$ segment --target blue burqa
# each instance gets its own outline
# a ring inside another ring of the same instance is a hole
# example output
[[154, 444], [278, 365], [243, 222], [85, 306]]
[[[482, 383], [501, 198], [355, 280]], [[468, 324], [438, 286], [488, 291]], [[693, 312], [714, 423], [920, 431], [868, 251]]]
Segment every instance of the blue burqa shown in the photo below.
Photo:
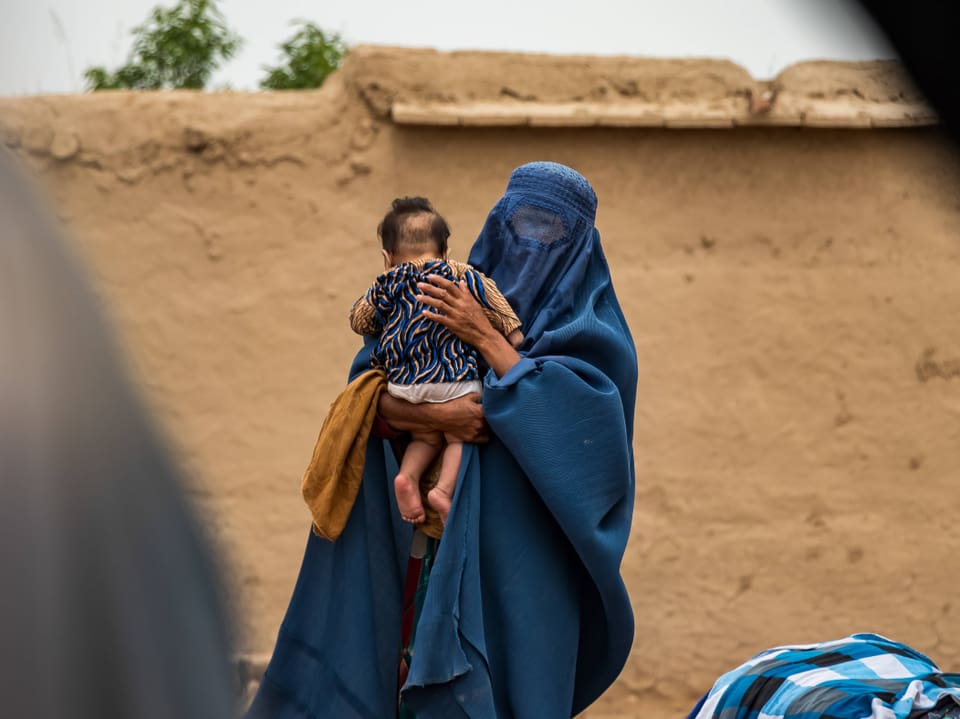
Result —
[[[434, 562], [419, 622], [402, 700], [421, 719], [550, 719], [573, 716], [595, 700], [620, 673], [633, 642], [633, 614], [619, 568], [630, 530], [634, 492], [632, 435], [637, 370], [635, 348], [615, 294], [594, 221], [597, 197], [585, 179], [570, 168], [552, 163], [531, 163], [514, 170], [504, 195], [491, 212], [471, 254], [470, 263], [495, 280], [524, 323], [520, 362], [499, 379], [490, 371], [485, 378], [482, 407], [493, 434], [488, 445], [466, 445], [454, 500]], [[335, 544], [310, 535], [299, 578], [266, 673], [248, 716], [258, 719], [383, 719], [396, 716], [402, 599], [412, 528], [400, 519], [391, 484], [399, 465], [387, 441], [370, 440], [363, 481], [346, 528]], [[355, 359], [352, 376], [368, 367], [370, 344]]]

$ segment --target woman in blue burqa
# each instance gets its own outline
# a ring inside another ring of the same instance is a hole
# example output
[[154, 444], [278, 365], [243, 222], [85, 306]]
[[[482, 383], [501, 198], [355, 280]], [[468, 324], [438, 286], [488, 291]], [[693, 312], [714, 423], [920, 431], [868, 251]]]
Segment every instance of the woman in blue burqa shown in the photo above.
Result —
[[[455, 497], [440, 541], [428, 547], [422, 563], [408, 562], [414, 529], [400, 518], [390, 483], [399, 467], [389, 440], [370, 439], [362, 484], [344, 531], [335, 543], [310, 535], [300, 575], [271, 660], [248, 716], [260, 719], [382, 719], [399, 716], [421, 719], [550, 719], [573, 716], [598, 698], [620, 673], [633, 642], [633, 611], [619, 570], [631, 523], [634, 489], [632, 438], [637, 368], [635, 348], [614, 290], [595, 225], [596, 194], [580, 173], [557, 163], [535, 162], [516, 168], [474, 245], [468, 262], [495, 280], [523, 322], [524, 342], [517, 352], [489, 324], [467, 292], [442, 279], [421, 288], [428, 312], [481, 352], [488, 366], [480, 405], [475, 397], [440, 406], [410, 405], [383, 395], [379, 413], [396, 430], [427, 426], [457, 433], [476, 443], [465, 445]], [[408, 566], [419, 571], [415, 633], [404, 655], [409, 665], [398, 675], [404, 598]], [[353, 362], [353, 377], [369, 368], [369, 342]], [[481, 412], [486, 425], [478, 432], [474, 420]]]

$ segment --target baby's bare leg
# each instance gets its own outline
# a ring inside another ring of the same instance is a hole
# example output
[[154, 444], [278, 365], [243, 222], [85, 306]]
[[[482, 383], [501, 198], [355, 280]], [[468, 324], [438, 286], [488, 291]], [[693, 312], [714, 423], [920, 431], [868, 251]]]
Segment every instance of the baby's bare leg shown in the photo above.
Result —
[[396, 497], [401, 516], [404, 520], [413, 523], [422, 523], [426, 518], [420, 497], [419, 484], [420, 478], [440, 451], [443, 443], [443, 435], [439, 432], [414, 432], [410, 443], [404, 452], [399, 472], [394, 481]]
[[460, 466], [462, 455], [463, 443], [454, 437], [447, 434], [446, 439], [447, 445], [443, 453], [442, 464], [437, 483], [428, 493], [427, 498], [431, 507], [439, 513], [444, 524], [450, 510]]

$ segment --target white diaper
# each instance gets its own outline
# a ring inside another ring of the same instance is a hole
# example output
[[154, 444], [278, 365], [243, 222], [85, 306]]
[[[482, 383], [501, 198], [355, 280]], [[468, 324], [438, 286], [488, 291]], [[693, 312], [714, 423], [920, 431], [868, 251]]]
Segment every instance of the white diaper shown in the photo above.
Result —
[[391, 396], [402, 399], [414, 404], [427, 403], [442, 403], [473, 393], [478, 393], [482, 391], [482, 382], [478, 380], [469, 381], [413, 384], [397, 384], [389, 382], [387, 386], [387, 391]]

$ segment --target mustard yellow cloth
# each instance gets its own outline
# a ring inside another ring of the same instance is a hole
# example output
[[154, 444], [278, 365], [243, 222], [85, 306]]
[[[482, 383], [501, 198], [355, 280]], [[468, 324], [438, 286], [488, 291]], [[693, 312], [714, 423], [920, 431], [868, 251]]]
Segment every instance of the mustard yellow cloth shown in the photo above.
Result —
[[[301, 492], [313, 518], [313, 532], [323, 538], [334, 542], [343, 531], [356, 498], [363, 476], [366, 448], [377, 411], [380, 396], [386, 387], [385, 374], [379, 370], [369, 370], [354, 379], [333, 402], [320, 430], [311, 460], [301, 481]], [[425, 503], [427, 521], [419, 527], [428, 536], [438, 538], [442, 532], [442, 523], [439, 516]], [[422, 496], [435, 481], [438, 467], [436, 462], [421, 483]]]

